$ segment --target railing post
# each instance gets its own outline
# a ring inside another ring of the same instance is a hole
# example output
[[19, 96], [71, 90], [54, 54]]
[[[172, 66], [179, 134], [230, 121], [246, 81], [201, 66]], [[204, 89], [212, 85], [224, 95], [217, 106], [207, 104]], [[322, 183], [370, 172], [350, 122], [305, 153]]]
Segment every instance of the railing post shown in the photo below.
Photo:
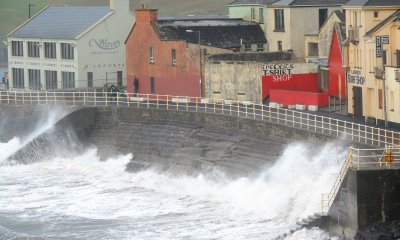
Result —
[[126, 97], [127, 99], [127, 105], [129, 108], [130, 104], [130, 98], [128, 92]]
[[249, 105], [245, 104], [245, 108], [246, 118], [248, 117], [248, 106]]
[[73, 92], [73, 106], [75, 106], [75, 92]]
[[116, 97], [117, 95], [117, 106], [119, 106], [119, 94], [118, 91]]
[[107, 95], [108, 94], [104, 95], [104, 90], [103, 92], [103, 96], [105, 99], [105, 105], [108, 106], [108, 99]]
[[46, 104], [48, 103], [48, 92], [46, 90], [45, 94]]
[[221, 103], [222, 113], [224, 116], [224, 110], [225, 100], [221, 100]]
[[329, 132], [330, 136], [332, 134], [331, 131], [331, 127], [332, 129], [331, 124], [331, 118], [329, 118], [329, 125], [328, 123]]
[[272, 122], [272, 115], [271, 106], [268, 106], [269, 120], [269, 122]]
[[261, 104], [261, 120], [264, 120], [264, 106], [265, 105]]
[[176, 110], [179, 110], [179, 100], [178, 99], [180, 98], [176, 98]]
[[232, 114], [232, 102], [230, 102], [229, 106], [229, 110], [231, 116]]
[[365, 142], [367, 145], [367, 127], [368, 126], [364, 125], [364, 130], [365, 138]]
[[353, 168], [353, 156], [352, 153], [353, 155], [352, 151], [352, 147], [350, 147], [349, 150], [349, 162], [350, 168]]
[[158, 93], [156, 98], [157, 104], [157, 109], [159, 109], [159, 97]]
[[324, 122], [324, 118], [326, 117], [322, 116], [321, 119], [321, 125], [322, 133], [324, 133], [324, 127], [325, 129]]
[[196, 112], [198, 112], [198, 102], [201, 101], [200, 98], [196, 98], [195, 103], [196, 101]]
[[217, 99], [213, 98], [213, 111], [215, 114], [216, 110], [216, 100]]
[[336, 119], [336, 128], [337, 136], [339, 136], [339, 121], [340, 120]]
[[186, 111], [188, 111], [188, 97], [186, 95]]
[[387, 130], [386, 129], [384, 130], [385, 136], [384, 134], [385, 144], [384, 144], [385, 146], [388, 142], [387, 141]]
[[371, 135], [372, 139], [372, 145], [374, 145], [374, 137], [375, 139], [374, 134], [374, 128], [371, 127], [372, 133]]
[[288, 118], [287, 120], [288, 115], [287, 117], [288, 113], [288, 111], [289, 110], [285, 109], [285, 126], [287, 126], [287, 122]]
[[308, 131], [310, 126], [309, 121], [309, 113], [307, 113], [307, 129]]
[[294, 128], [295, 124], [295, 111], [292, 111], [292, 125]]
[[[29, 92], [30, 96], [29, 94], [30, 98], [30, 103], [32, 106], [32, 92], [31, 91]], [[24, 101], [24, 95], [25, 95], [23, 92], [23, 103]]]
[[[22, 100], [23, 106], [25, 101], [24, 100], [24, 95], [26, 94], [22, 93]], [[31, 100], [31, 104], [32, 106], [32, 102]]]
[[315, 126], [314, 124], [315, 128], [315, 132], [317, 132], [317, 117], [318, 116], [314, 115], [314, 122]]
[[303, 112], [300, 112], [300, 128], [303, 129]]
[[354, 124], [352, 121], [351, 125], [351, 129], [352, 141], [354, 140]]
[[239, 101], [237, 101], [237, 108], [238, 118], [240, 115], [240, 108]]
[[394, 137], [395, 139], [394, 135], [394, 131], [391, 131], [392, 135], [392, 144], [394, 147]]
[[8, 90], [7, 92], [7, 101], [9, 105], [10, 103], [10, 95]]
[[150, 107], [149, 102], [149, 94], [146, 95], [147, 101], [147, 109], [151, 108]]
[[361, 142], [361, 126], [362, 125], [358, 124], [358, 142]]

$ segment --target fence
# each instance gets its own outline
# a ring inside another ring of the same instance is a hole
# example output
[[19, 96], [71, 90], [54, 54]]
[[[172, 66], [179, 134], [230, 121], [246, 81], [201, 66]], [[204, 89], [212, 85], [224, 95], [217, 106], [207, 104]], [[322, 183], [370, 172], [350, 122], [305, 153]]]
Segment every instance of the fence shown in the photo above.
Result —
[[349, 137], [353, 142], [357, 142], [376, 147], [395, 146], [400, 145], [400, 133], [396, 131], [392, 131], [356, 123], [318, 115], [312, 114], [305, 112], [272, 107], [259, 104], [255, 104], [249, 101], [240, 102], [231, 100], [200, 98], [195, 97], [143, 94], [133, 95], [100, 91], [96, 92], [54, 92], [32, 91], [0, 91], [0, 102], [3, 104], [14, 104], [18, 105], [35, 104], [60, 104], [68, 106], [107, 106], [111, 105], [122, 106], [173, 110], [221, 114], [235, 116], [242, 118], [254, 119], [284, 125], [290, 127], [303, 129], [314, 132], [336, 136], [345, 135]]
[[367, 169], [398, 168], [400, 167], [400, 147], [389, 146], [383, 149], [359, 149], [350, 147], [347, 155], [343, 163], [342, 167], [334, 184], [331, 190], [328, 194], [322, 194], [322, 212], [325, 213], [327, 212], [332, 204], [349, 169], [353, 169], [360, 170]]

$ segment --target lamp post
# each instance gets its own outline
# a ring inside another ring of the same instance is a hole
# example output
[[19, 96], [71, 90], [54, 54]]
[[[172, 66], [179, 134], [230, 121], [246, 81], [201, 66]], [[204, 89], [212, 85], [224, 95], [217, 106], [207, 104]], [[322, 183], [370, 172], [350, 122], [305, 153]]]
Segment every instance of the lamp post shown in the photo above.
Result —
[[200, 97], [203, 97], [202, 90], [202, 61], [201, 44], [201, 33], [200, 31], [196, 31], [189, 29], [185, 31], [188, 33], [192, 33], [197, 32], [198, 34], [198, 39], [199, 55], [199, 72], [200, 80], [199, 78], [200, 92]]
[[29, 20], [31, 17], [31, 7], [36, 6], [33, 4], [28, 4], [28, 12]]

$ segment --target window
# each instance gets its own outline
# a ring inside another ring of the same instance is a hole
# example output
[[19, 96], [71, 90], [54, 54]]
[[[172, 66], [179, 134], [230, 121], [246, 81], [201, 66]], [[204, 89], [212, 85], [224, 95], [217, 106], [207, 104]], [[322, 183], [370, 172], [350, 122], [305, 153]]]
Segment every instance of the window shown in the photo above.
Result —
[[74, 58], [74, 47], [72, 43], [61, 43], [61, 58], [64, 59], [68, 59], [73, 60]]
[[265, 10], [263, 8], [259, 8], [259, 21], [260, 23], [264, 23], [264, 14], [263, 10]]
[[23, 42], [21, 41], [12, 41], [12, 56], [23, 56]]
[[64, 89], [71, 88], [75, 88], [75, 73], [73, 72], [62, 72], [62, 86]]
[[387, 65], [387, 52], [385, 49], [382, 53], [382, 64], [383, 66]]
[[255, 21], [255, 8], [251, 8], [251, 21]]
[[150, 63], [154, 63], [154, 48], [152, 47], [150, 47]]
[[319, 56], [319, 54], [318, 43], [308, 43], [308, 56]]
[[284, 9], [275, 9], [275, 31], [284, 31]]
[[319, 9], [319, 28], [321, 28], [325, 22], [328, 16], [328, 9]]
[[45, 53], [45, 58], [54, 58], [52, 59], [56, 58], [56, 43], [52, 42], [46, 42], [44, 43]]
[[383, 109], [383, 93], [382, 89], [378, 89], [378, 95], [379, 109]]
[[12, 68], [13, 80], [13, 87], [16, 88], [24, 88], [24, 69], [18, 68]]
[[40, 56], [40, 43], [38, 42], [28, 42], [28, 57], [39, 58]]
[[154, 77], [152, 77], [150, 78], [151, 84], [151, 94], [155, 94], [155, 81]]
[[29, 84], [29, 88], [35, 90], [40, 90], [41, 88], [40, 71], [41, 70], [32, 69], [28, 69]]
[[374, 11], [374, 18], [378, 18], [378, 15], [379, 17], [378, 11]]
[[57, 71], [44, 70], [45, 74], [46, 88], [47, 89], [57, 89]]
[[397, 67], [400, 67], [400, 50], [396, 50], [396, 55], [397, 63]]
[[329, 89], [329, 78], [328, 69], [324, 68], [325, 69], [320, 68], [319, 71], [319, 88], [323, 90], [328, 91]]
[[176, 65], [176, 49], [172, 49], [172, 53], [171, 51], [172, 57], [172, 65]]
[[277, 41], [277, 47], [278, 51], [282, 51], [283, 49], [282, 45], [282, 41]]

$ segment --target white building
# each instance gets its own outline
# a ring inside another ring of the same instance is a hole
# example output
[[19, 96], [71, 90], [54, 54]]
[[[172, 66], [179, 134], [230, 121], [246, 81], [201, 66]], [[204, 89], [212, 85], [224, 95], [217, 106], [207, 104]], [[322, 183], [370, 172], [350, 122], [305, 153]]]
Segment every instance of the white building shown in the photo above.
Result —
[[129, 9], [129, 0], [110, 0], [110, 6], [49, 6], [45, 8], [32, 18], [17, 28], [7, 36], [9, 63], [9, 88], [14, 89], [31, 89], [40, 90], [103, 87], [105, 83], [123, 85], [126, 81], [125, 64], [126, 60], [124, 43], [134, 23], [134, 16]]

